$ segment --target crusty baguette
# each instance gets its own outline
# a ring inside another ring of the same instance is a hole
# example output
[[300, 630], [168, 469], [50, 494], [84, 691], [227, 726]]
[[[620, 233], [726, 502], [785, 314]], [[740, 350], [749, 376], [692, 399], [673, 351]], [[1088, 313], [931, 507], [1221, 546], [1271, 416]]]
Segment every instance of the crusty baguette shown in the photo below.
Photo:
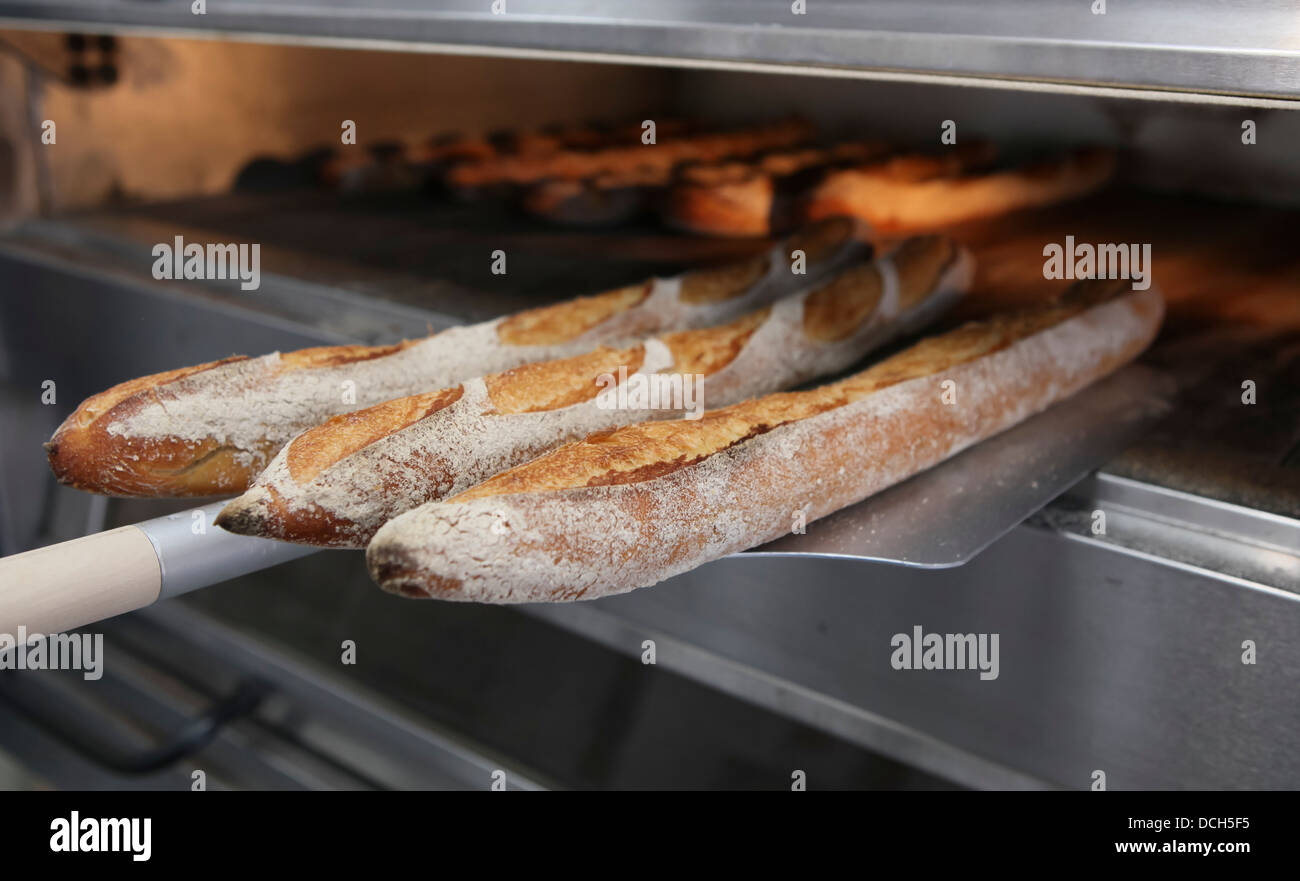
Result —
[[[837, 220], [807, 228], [759, 257], [738, 264], [696, 271], [537, 309], [388, 346], [333, 346], [253, 358], [235, 357], [135, 379], [88, 398], [63, 423], [46, 446], [53, 471], [62, 482], [89, 491], [122, 496], [204, 496], [243, 491], [276, 451], [294, 435], [332, 416], [391, 399], [447, 387], [459, 381], [531, 362], [582, 353], [601, 343], [625, 344], [662, 331], [712, 325], [726, 321], [830, 274], [863, 254], [865, 247], [851, 221]], [[788, 255], [796, 248], [807, 253], [806, 275], [792, 273]]]
[[1070, 395], [1135, 357], [1153, 339], [1163, 316], [1163, 302], [1156, 290], [1126, 291], [1122, 282], [1085, 282], [1068, 302], [973, 324], [923, 342], [846, 379], [811, 391], [781, 393], [710, 412], [698, 421], [650, 422], [587, 437], [504, 473], [447, 501], [426, 504], [388, 522], [374, 537], [366, 553], [371, 574], [384, 589], [407, 596], [501, 603], [587, 599], [633, 590], [786, 534], [801, 514], [809, 523], [900, 481]]
[[521, 200], [522, 207], [530, 214], [559, 225], [591, 227], [621, 224], [633, 219], [646, 211], [670, 178], [670, 170], [656, 168], [638, 169], [622, 174], [602, 174], [590, 179], [545, 181], [529, 188]]
[[887, 145], [878, 141], [851, 141], [828, 147], [778, 151], [750, 161], [734, 160], [688, 166], [677, 172], [666, 193], [660, 212], [668, 225], [697, 234], [717, 236], [766, 236], [772, 231], [774, 215], [781, 201], [778, 197], [780, 191], [817, 182], [806, 180], [810, 173], [828, 172], [838, 166], [876, 161], [888, 151]]
[[894, 181], [918, 181], [962, 173], [984, 166], [994, 158], [995, 148], [989, 142], [973, 142], [936, 155], [907, 154], [880, 159], [888, 150], [882, 142], [846, 142], [830, 148], [780, 151], [750, 162], [734, 161], [692, 166], [681, 170], [676, 176], [660, 211], [667, 224], [697, 234], [717, 236], [769, 235], [807, 212], [808, 192], [820, 192], [819, 182], [836, 174], [848, 162]]
[[[487, 136], [456, 133], [443, 133], [412, 149], [413, 158], [426, 172], [431, 182], [446, 186], [446, 174], [457, 165], [472, 162], [480, 163], [500, 157], [553, 155], [566, 151], [592, 150], [640, 144], [643, 128], [642, 120], [628, 120], [611, 125], [568, 124], [538, 129], [518, 129], [494, 132]], [[687, 119], [655, 119], [657, 137], [680, 137], [689, 134], [692, 127]]]
[[[722, 327], [677, 332], [624, 349], [604, 347], [581, 356], [528, 365], [428, 394], [396, 400], [334, 418], [290, 440], [247, 492], [224, 507], [216, 523], [232, 532], [333, 547], [363, 547], [384, 522], [411, 508], [464, 490], [563, 443], [642, 419], [675, 417], [705, 404], [720, 406], [845, 370], [872, 349], [931, 320], [970, 287], [974, 260], [949, 239], [930, 237], [905, 241], [894, 255], [848, 268], [826, 285], [787, 297]], [[677, 375], [676, 394], [659, 401], [616, 401], [621, 368], [629, 378], [641, 374]]]
[[557, 224], [590, 226], [627, 222], [662, 198], [661, 214], [668, 224], [696, 234], [735, 236], [766, 236], [771, 232], [773, 212], [787, 200], [778, 199], [778, 192], [797, 191], [807, 176], [849, 164], [860, 164], [887, 153], [885, 142], [859, 139], [826, 146], [776, 150], [751, 159], [732, 158], [719, 162], [691, 163], [679, 168], [667, 165], [637, 166], [625, 172], [608, 172], [582, 180], [561, 179], [545, 180], [528, 188], [522, 204], [529, 213]]
[[806, 219], [847, 215], [866, 221], [878, 232], [894, 234], [941, 228], [947, 225], [1078, 198], [1101, 187], [1112, 176], [1117, 161], [1112, 150], [1088, 148], [1057, 159], [1043, 161], [1013, 169], [976, 174], [953, 175], [915, 174], [912, 168], [886, 162], [831, 173], [810, 195], [805, 211]]
[[687, 161], [714, 161], [731, 156], [746, 156], [803, 143], [813, 136], [813, 127], [805, 121], [792, 120], [755, 126], [740, 131], [691, 134], [675, 137], [653, 144], [589, 150], [566, 150], [539, 155], [501, 156], [479, 162], [464, 163], [452, 169], [447, 176], [449, 186], [464, 191], [507, 184], [530, 184], [549, 179], [580, 180], [610, 173], [621, 174], [637, 169], [667, 169]]

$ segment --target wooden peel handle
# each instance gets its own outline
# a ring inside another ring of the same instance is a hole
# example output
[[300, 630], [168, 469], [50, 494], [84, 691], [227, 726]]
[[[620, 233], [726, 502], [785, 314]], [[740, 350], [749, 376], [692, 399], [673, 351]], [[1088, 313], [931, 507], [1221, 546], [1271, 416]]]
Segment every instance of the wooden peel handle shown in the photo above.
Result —
[[138, 526], [131, 525], [6, 557], [0, 558], [0, 632], [17, 639], [22, 626], [29, 638], [65, 631], [152, 604], [159, 596], [163, 578], [157, 555], [148, 537]]

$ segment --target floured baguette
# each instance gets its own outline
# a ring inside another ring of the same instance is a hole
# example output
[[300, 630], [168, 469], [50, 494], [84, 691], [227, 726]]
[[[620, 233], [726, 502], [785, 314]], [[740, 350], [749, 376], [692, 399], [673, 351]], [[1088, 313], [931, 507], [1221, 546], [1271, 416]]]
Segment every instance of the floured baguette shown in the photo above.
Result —
[[907, 478], [1061, 400], [1134, 358], [1154, 339], [1164, 313], [1157, 290], [1129, 291], [1126, 281], [1080, 282], [1067, 302], [968, 325], [924, 341], [847, 379], [809, 391], [780, 393], [711, 412], [699, 421], [651, 422], [593, 435], [504, 473], [447, 501], [427, 504], [389, 521], [374, 537], [366, 553], [371, 574], [383, 589], [407, 596], [502, 603], [591, 599], [645, 586], [788, 533], [799, 516], [811, 522]]
[[1111, 150], [1087, 149], [1056, 159], [1043, 161], [1013, 169], [974, 174], [917, 175], [915, 167], [890, 161], [832, 173], [810, 194], [804, 216], [810, 219], [843, 215], [854, 216], [869, 223], [878, 233], [901, 233], [936, 229], [947, 225], [1078, 198], [1099, 188], [1112, 177], [1117, 159]]
[[[968, 289], [973, 276], [973, 258], [949, 239], [930, 237], [905, 241], [894, 255], [845, 269], [828, 284], [785, 298], [722, 327], [677, 332], [622, 349], [604, 347], [580, 356], [529, 365], [460, 384], [453, 388], [397, 400], [334, 418], [291, 439], [245, 494], [226, 505], [216, 523], [233, 532], [334, 547], [363, 547], [384, 522], [416, 506], [460, 492], [563, 443], [603, 430], [649, 418], [672, 418], [705, 402], [717, 407], [847, 369], [874, 348], [931, 320]], [[647, 389], [655, 374], [676, 377], [676, 384], [661, 383], [652, 402]]]
[[[87, 399], [64, 421], [46, 447], [52, 469], [61, 482], [85, 490], [119, 496], [204, 496], [243, 491], [282, 445], [298, 433], [334, 415], [400, 397], [446, 387], [466, 378], [501, 371], [526, 363], [577, 354], [603, 343], [625, 344], [661, 331], [715, 325], [772, 301], [859, 258], [866, 249], [851, 221], [834, 220], [810, 227], [755, 259], [719, 268], [699, 270], [549, 306], [474, 325], [454, 327], [428, 337], [387, 346], [333, 346], [251, 358], [239, 356], [131, 380]], [[806, 274], [792, 273], [788, 255], [796, 248], [807, 254]]]

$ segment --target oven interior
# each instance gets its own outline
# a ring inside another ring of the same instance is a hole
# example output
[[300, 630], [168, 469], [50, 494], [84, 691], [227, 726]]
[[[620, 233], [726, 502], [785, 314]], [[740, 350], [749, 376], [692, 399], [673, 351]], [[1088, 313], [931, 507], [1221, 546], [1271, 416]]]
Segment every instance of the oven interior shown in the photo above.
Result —
[[[959, 139], [994, 141], [1010, 160], [1086, 145], [1113, 146], [1122, 158], [1116, 182], [1086, 199], [952, 227], [979, 260], [974, 293], [950, 322], [1044, 297], [1043, 245], [1064, 240], [1148, 243], [1170, 313], [1159, 342], [1133, 367], [1017, 428], [799, 535], [621, 597], [577, 604], [504, 608], [400, 600], [375, 589], [358, 553], [325, 551], [100, 624], [110, 660], [103, 677], [0, 675], [0, 781], [16, 786], [179, 788], [203, 769], [212, 788], [489, 788], [500, 770], [511, 788], [787, 788], [798, 770], [814, 788], [1087, 788], [1100, 768], [1113, 788], [1288, 788], [1300, 785], [1295, 688], [1300, 669], [1300, 281], [1300, 117], [1283, 97], [1085, 87], [831, 75], [833, 71], [412, 51], [168, 35], [51, 24], [0, 32], [0, 401], [0, 552], [8, 554], [190, 507], [186, 501], [98, 499], [55, 484], [40, 445], [78, 400], [128, 378], [226, 356], [349, 342], [380, 343], [759, 252], [769, 239], [691, 237], [648, 215], [594, 229], [546, 224], [508, 198], [454, 199], [389, 161], [393, 148], [442, 134], [540, 130], [562, 124], [680, 119], [719, 129], [795, 117], [811, 121], [823, 139], [876, 136], [907, 149], [934, 150], [944, 121], [955, 121]], [[1001, 634], [1001, 675], [991, 683], [952, 670], [908, 676], [889, 667], [890, 635], [913, 629]], [[151, 246], [174, 238], [261, 243], [262, 287], [151, 278]], [[348, 163], [346, 186], [311, 173], [327, 153]], [[495, 249], [511, 255], [506, 275], [489, 271]], [[344, 121], [355, 122], [357, 144], [338, 144]], [[57, 406], [40, 401], [47, 379], [57, 380]], [[57, 142], [40, 142], [43, 121], [57, 122]], [[1240, 663], [1245, 642], [1258, 647], [1259, 663]]]

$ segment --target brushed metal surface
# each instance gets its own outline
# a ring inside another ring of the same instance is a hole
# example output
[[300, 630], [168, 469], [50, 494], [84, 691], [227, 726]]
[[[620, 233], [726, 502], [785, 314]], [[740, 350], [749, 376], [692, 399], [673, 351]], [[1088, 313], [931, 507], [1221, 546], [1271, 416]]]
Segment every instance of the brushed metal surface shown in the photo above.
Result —
[[215, 519], [225, 504], [224, 500], [172, 513], [135, 524], [149, 540], [157, 557], [162, 577], [159, 599], [165, 599], [317, 552], [319, 548], [230, 533], [214, 525]]
[[[1256, 789], [1300, 787], [1300, 703], [1293, 699], [1300, 672], [1300, 598], [1071, 539], [1052, 531], [1022, 525], [960, 569], [924, 570], [846, 560], [742, 555], [721, 560], [649, 589], [590, 603], [527, 607], [529, 613], [638, 655], [645, 639], [658, 639], [657, 663], [919, 767], [972, 786], [1001, 788], [1048, 787], [1087, 789], [1096, 770], [1105, 771], [1108, 789]], [[891, 666], [891, 637], [920, 625], [926, 633], [999, 634], [999, 676], [986, 682], [971, 670], [898, 671]], [[1241, 662], [1246, 639], [1257, 646], [1258, 663]]]
[[509, 0], [506, 14], [494, 15], [484, 0], [445, 0], [433, 8], [421, 0], [284, 0], [274, 3], [233, 0], [210, 4], [206, 16], [192, 16], [188, 0], [3, 0], [0, 16], [16, 26], [116, 30], [161, 30], [198, 35], [489, 54], [572, 53], [582, 56], [689, 64], [693, 62], [889, 72], [896, 75], [969, 77], [1290, 99], [1300, 97], [1300, 29], [1293, 5], [1281, 0], [1217, 2], [1210, 0], [1154, 0], [1140, 4], [1112, 3], [1105, 14], [1092, 14], [1091, 3], [1072, 0], [992, 0], [976, 3], [951, 0], [844, 2], [829, 0], [807, 3], [806, 14], [795, 15], [788, 0], [695, 0], [691, 3], [653, 0], [633, 4], [607, 0]]
[[1033, 522], [1072, 539], [1137, 555], [1163, 560], [1195, 571], [1216, 573], [1217, 577], [1300, 595], [1300, 520], [1100, 472], [1070, 489], [1064, 496], [1033, 517]]

